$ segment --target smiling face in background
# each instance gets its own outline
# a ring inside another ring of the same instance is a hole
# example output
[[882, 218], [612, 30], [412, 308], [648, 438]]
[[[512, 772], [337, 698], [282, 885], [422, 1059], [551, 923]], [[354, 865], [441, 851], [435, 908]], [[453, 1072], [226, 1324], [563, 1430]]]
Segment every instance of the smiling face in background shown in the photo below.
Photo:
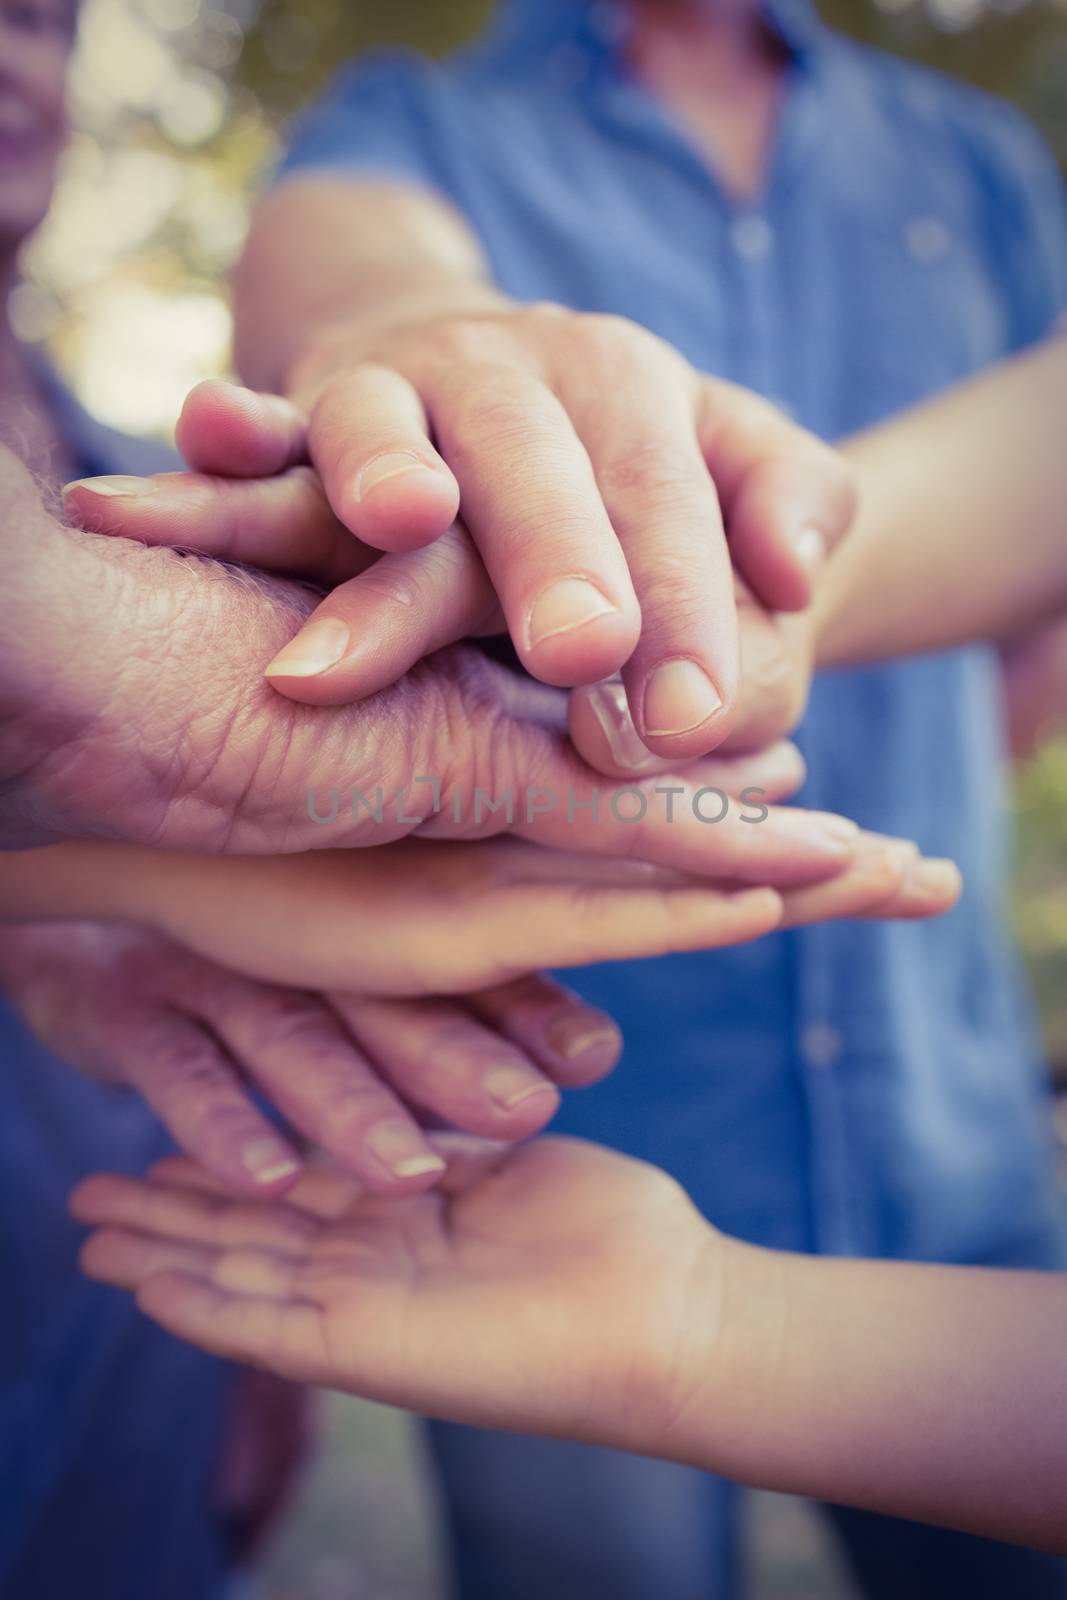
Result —
[[58, 157], [66, 137], [65, 82], [76, 26], [76, 0], [0, 0], [0, 257], [9, 258], [43, 218], [50, 202]]

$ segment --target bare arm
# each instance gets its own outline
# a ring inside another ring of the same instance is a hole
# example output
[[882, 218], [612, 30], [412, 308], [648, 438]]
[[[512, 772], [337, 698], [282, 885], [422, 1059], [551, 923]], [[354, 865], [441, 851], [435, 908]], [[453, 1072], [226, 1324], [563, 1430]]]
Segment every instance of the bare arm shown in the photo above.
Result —
[[934, 1522], [1067, 1553], [1067, 1276], [809, 1258], [756, 1249], [715, 1233], [666, 1174], [594, 1146], [549, 1137], [508, 1153], [454, 1154], [441, 1190], [391, 1214], [330, 1173], [309, 1174], [286, 1198], [309, 1221], [304, 1239], [293, 1241], [292, 1218], [267, 1205], [238, 1217], [190, 1194], [189, 1172], [164, 1165], [146, 1186], [115, 1178], [92, 1178], [75, 1196], [75, 1214], [100, 1228], [82, 1258], [91, 1274], [136, 1290], [141, 1307], [173, 1331], [208, 1348], [300, 1378], [456, 1421], [568, 1437], [682, 1461], [739, 1481]]
[[834, 666], [956, 646], [973, 640], [1006, 639], [1067, 609], [1067, 458], [1062, 422], [1067, 410], [1067, 339], [1059, 338], [851, 441], [845, 448], [860, 485], [860, 515], [849, 538], [837, 550], [823, 575], [816, 602], [819, 665]]
[[237, 367], [253, 387], [277, 392], [306, 394], [335, 369], [344, 348], [395, 323], [452, 311], [497, 311], [509, 303], [493, 287], [481, 247], [460, 216], [425, 189], [318, 176], [289, 181], [268, 195], [257, 209], [235, 281], [235, 356]]
[[[659, 1452], [759, 1485], [1067, 1552], [1067, 1275], [799, 1257], [742, 1248], [727, 1251], [727, 1314], [716, 1352], [693, 1391], [697, 1397]], [[725, 1392], [747, 1396], [735, 1409], [736, 1428], [730, 1438], [717, 1431]]]

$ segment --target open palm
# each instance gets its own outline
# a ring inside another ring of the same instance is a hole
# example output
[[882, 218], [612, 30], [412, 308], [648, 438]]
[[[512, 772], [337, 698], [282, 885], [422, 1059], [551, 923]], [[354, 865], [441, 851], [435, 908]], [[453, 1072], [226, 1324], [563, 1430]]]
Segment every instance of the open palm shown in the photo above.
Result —
[[663, 1361], [677, 1357], [680, 1336], [713, 1345], [719, 1243], [674, 1181], [651, 1167], [579, 1141], [549, 1137], [510, 1151], [444, 1137], [451, 1165], [441, 1188], [397, 1201], [370, 1197], [332, 1168], [310, 1171], [282, 1201], [236, 1201], [184, 1157], [162, 1163], [145, 1182], [102, 1174], [81, 1185], [71, 1201], [75, 1216], [97, 1227], [82, 1255], [88, 1274], [136, 1291], [141, 1308], [167, 1329], [216, 1353], [263, 1366], [279, 1374], [468, 1423], [574, 1435], [611, 1427], [607, 1444], [636, 1447], [656, 1433], [658, 1416], [673, 1402]]

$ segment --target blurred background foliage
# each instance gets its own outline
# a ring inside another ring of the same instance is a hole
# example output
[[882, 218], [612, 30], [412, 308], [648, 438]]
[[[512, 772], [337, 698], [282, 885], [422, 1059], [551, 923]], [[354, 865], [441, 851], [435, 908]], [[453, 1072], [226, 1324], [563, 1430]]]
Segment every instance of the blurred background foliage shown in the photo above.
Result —
[[[52, 218], [27, 252], [25, 280], [15, 293], [14, 314], [23, 336], [44, 343], [83, 402], [102, 420], [130, 432], [166, 434], [191, 384], [227, 366], [230, 328], [225, 285], [260, 177], [274, 157], [285, 120], [348, 57], [377, 43], [400, 43], [441, 54], [474, 33], [493, 10], [492, 0], [85, 0], [81, 41], [73, 78], [74, 134]], [[826, 19], [860, 39], [968, 79], [1016, 101], [1035, 119], [1067, 169], [1067, 0], [819, 0]], [[1018, 800], [1023, 834], [1019, 878], [1019, 923], [1039, 987], [1052, 1056], [1067, 1080], [1067, 744], [1052, 745], [1021, 779]]]

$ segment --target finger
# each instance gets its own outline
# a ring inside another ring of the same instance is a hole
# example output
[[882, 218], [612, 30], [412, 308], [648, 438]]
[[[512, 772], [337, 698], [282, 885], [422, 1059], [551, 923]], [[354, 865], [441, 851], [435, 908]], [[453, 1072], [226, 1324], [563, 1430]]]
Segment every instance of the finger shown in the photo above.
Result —
[[[671, 770], [671, 763], [650, 753], [634, 727], [625, 689], [620, 681], [610, 681], [574, 690], [569, 698], [569, 726], [572, 742], [585, 761], [599, 772], [621, 778]], [[781, 739], [770, 746], [742, 756], [718, 756], [705, 759], [701, 767], [709, 783], [736, 797], [748, 788], [759, 788], [768, 802], [778, 802], [791, 796], [803, 784], [807, 768], [797, 747]]]
[[740, 387], [709, 378], [702, 383], [697, 425], [702, 451], [725, 508], [730, 547], [735, 565], [762, 603], [771, 610], [798, 610], [811, 603], [813, 582], [826, 559], [848, 530], [856, 507], [855, 483], [844, 459], [809, 432], [798, 427], [772, 405]]
[[69, 1200], [69, 1211], [76, 1220], [97, 1227], [118, 1227], [161, 1238], [217, 1248], [263, 1248], [294, 1256], [302, 1256], [318, 1227], [305, 1213], [283, 1201], [245, 1201], [186, 1188], [172, 1188], [116, 1174], [101, 1173], [91, 1176], [76, 1187]]
[[317, 705], [333, 705], [359, 700], [397, 681], [416, 663], [439, 648], [482, 631], [499, 614], [496, 597], [476, 549], [462, 525], [458, 523], [426, 549], [382, 556], [359, 576], [333, 590], [290, 642], [277, 654], [264, 671], [273, 686], [290, 699]]
[[532, 974], [511, 982], [478, 991], [470, 996], [467, 1003], [476, 1014], [520, 1045], [554, 1082], [569, 1088], [597, 1082], [616, 1066], [622, 1049], [622, 1036], [618, 1026], [610, 1016], [585, 1002], [554, 979], [542, 974]]
[[946, 859], [920, 858], [907, 867], [900, 885], [887, 900], [872, 906], [859, 914], [869, 918], [926, 918], [942, 914], [952, 909], [959, 900], [963, 885], [961, 874], [954, 862]]
[[183, 458], [193, 471], [235, 478], [271, 477], [307, 459], [307, 420], [303, 413], [284, 397], [254, 391], [221, 379], [209, 379], [196, 386], [187, 397], [176, 427], [176, 441]]
[[231, 1057], [206, 1028], [173, 1011], [131, 1022], [126, 1039], [126, 1078], [157, 1114], [179, 1145], [231, 1189], [258, 1194], [279, 1194], [292, 1184], [300, 1169], [300, 1156], [290, 1141], [281, 1135], [251, 1100]]
[[634, 721], [643, 742], [657, 755], [678, 760], [706, 753], [727, 735], [739, 688], [739, 646], [733, 574], [717, 493], [700, 452], [694, 428], [692, 391], [657, 354], [633, 364], [631, 381], [616, 387], [610, 398], [574, 399], [568, 407], [589, 450], [601, 495], [624, 553], [640, 605], [642, 622], [640, 639], [622, 672]]
[[343, 582], [375, 561], [378, 554], [359, 544], [336, 520], [325, 499], [318, 476], [307, 467], [295, 467], [274, 478], [232, 480], [189, 473], [161, 474], [151, 478], [108, 477], [75, 481], [64, 488], [64, 511], [69, 522], [92, 532], [135, 539], [147, 545], [186, 549], [222, 560], [307, 578], [325, 586]]
[[258, 1365], [296, 1381], [329, 1383], [333, 1371], [325, 1355], [323, 1320], [318, 1309], [311, 1304], [227, 1291], [195, 1275], [178, 1272], [162, 1272], [147, 1279], [136, 1292], [138, 1308], [172, 1334], [226, 1359]]
[[561, 403], [536, 377], [513, 370], [460, 367], [432, 373], [424, 387], [441, 450], [454, 470], [462, 490], [464, 517], [500, 600], [516, 650], [530, 673], [545, 682], [561, 686], [596, 680], [620, 668], [637, 642], [642, 619], [626, 563], [602, 501], [589, 460]]
[[[164, 1157], [151, 1165], [145, 1176], [148, 1181], [157, 1182], [167, 1187], [186, 1188], [227, 1198], [232, 1197], [232, 1190], [209, 1170], [188, 1156], [177, 1154]], [[288, 1204], [293, 1191], [289, 1190], [286, 1194]]]
[[131, 1290], [155, 1272], [177, 1270], [205, 1277], [210, 1276], [212, 1262], [217, 1252], [207, 1247], [175, 1239], [161, 1238], [131, 1229], [112, 1225], [103, 1227], [92, 1233], [79, 1252], [79, 1269], [89, 1278]]
[[784, 895], [783, 928], [848, 917], [925, 918], [943, 913], [955, 902], [960, 890], [959, 873], [951, 862], [929, 861], [919, 857], [915, 847], [904, 841], [885, 842], [877, 839], [863, 843], [850, 870], [834, 881]]
[[[304, 1167], [298, 1180], [285, 1195], [286, 1205], [321, 1220], [336, 1220], [347, 1212], [364, 1191], [355, 1181], [313, 1153]], [[210, 1173], [187, 1158], [173, 1156], [163, 1158], [149, 1169], [148, 1179], [167, 1188], [185, 1188], [226, 1200], [233, 1199], [232, 1193]], [[436, 1150], [435, 1136], [430, 1135], [430, 1142]]]
[[442, 1193], [455, 1197], [467, 1191], [506, 1166], [516, 1155], [516, 1145], [448, 1131], [431, 1134], [434, 1146], [447, 1161], [447, 1170], [439, 1186]]
[[342, 1169], [379, 1193], [412, 1193], [431, 1186], [443, 1170], [443, 1163], [430, 1147], [413, 1117], [338, 1021], [337, 1016], [311, 994], [258, 985], [246, 995], [235, 990], [214, 1008], [212, 1022], [247, 1072], [294, 1127], [327, 1151]]
[[364, 365], [328, 385], [312, 409], [309, 437], [311, 457], [320, 474], [337, 517], [361, 540], [381, 550], [414, 550], [442, 535], [454, 521], [459, 511], [459, 488], [451, 470], [430, 441], [425, 413], [417, 391], [400, 373], [384, 367]]
[[521, 1048], [463, 1008], [458, 1002], [417, 998], [402, 1002], [335, 995], [330, 999], [383, 1076], [409, 1103], [413, 1103], [463, 1131], [495, 1139], [525, 1139], [544, 1126], [559, 1108], [559, 1090]]
[[631, 890], [586, 884], [580, 888], [543, 886], [503, 890], [495, 900], [500, 921], [498, 929], [484, 928], [484, 947], [473, 952], [438, 952], [441, 987], [450, 991], [470, 989], [471, 964], [502, 981], [540, 967], [566, 967], [732, 945], [758, 938], [778, 925], [782, 899], [770, 888], [726, 892], [697, 888]]

